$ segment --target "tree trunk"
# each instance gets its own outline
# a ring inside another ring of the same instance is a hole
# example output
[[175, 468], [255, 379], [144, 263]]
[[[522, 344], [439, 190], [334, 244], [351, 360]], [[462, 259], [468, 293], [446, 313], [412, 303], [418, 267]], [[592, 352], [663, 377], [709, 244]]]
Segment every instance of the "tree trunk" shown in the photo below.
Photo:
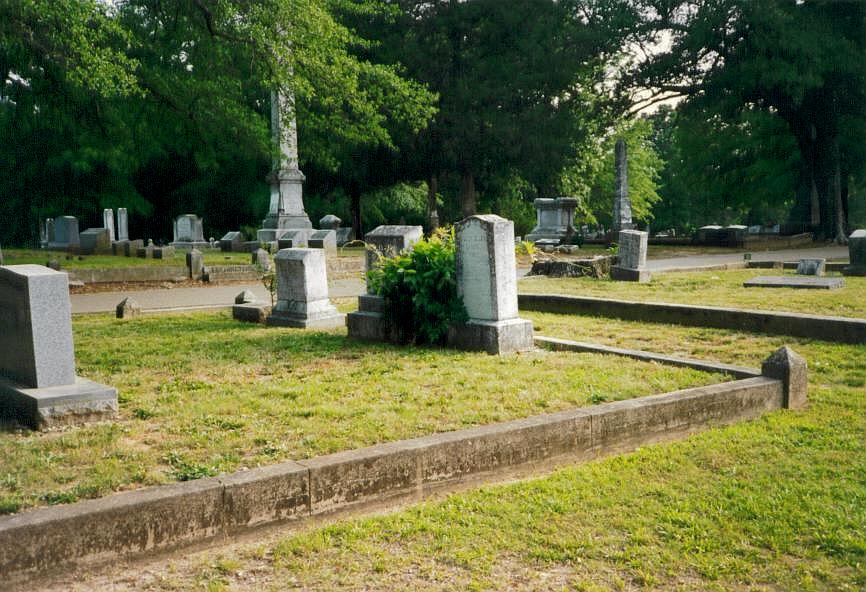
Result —
[[833, 167], [834, 173], [833, 182], [833, 186], [835, 217], [835, 242], [838, 244], [847, 244], [847, 238], [845, 212], [842, 197], [841, 161], [839, 143], [838, 137], [833, 137]]
[[426, 211], [427, 232], [431, 234], [439, 228], [439, 220], [437, 199], [438, 187], [438, 177], [436, 173], [431, 173], [428, 178], [427, 206]]
[[356, 240], [362, 239], [361, 218], [361, 209], [360, 204], [361, 194], [359, 185], [353, 182], [350, 186], [351, 209], [353, 234]]
[[814, 176], [815, 171], [813, 166], [811, 170], [810, 179], [811, 183], [810, 194], [810, 223], [813, 228], [817, 228], [821, 224], [820, 199]]
[[461, 209], [463, 217], [468, 217], [476, 214], [477, 210], [477, 200], [473, 173], [467, 169], [462, 173], [459, 200], [460, 198]]

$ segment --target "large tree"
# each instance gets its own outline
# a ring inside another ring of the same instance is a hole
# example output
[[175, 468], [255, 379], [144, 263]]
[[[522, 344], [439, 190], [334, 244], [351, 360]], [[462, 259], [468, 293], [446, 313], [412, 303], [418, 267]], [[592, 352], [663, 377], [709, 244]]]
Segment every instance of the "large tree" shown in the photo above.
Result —
[[729, 121], [739, 121], [745, 112], [756, 109], [784, 121], [797, 143], [801, 158], [797, 203], [791, 219], [812, 225], [841, 242], [846, 239], [847, 189], [850, 176], [863, 176], [862, 132], [866, 129], [866, 2], [838, 0], [719, 0], [712, 2], [656, 0], [634, 0], [644, 24], [635, 30], [633, 47], [644, 49], [657, 42], [656, 51], [640, 56], [633, 75], [623, 80], [623, 88], [648, 87], [660, 96], [676, 93]]

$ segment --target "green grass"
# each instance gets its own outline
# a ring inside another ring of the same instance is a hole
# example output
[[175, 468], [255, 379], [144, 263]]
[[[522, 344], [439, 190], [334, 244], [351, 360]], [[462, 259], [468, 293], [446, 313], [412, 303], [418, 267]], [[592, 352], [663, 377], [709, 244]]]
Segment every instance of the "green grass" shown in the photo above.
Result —
[[602, 401], [628, 398], [725, 380], [723, 376], [590, 354], [540, 352], [516, 356], [499, 357], [441, 349], [409, 348], [352, 342], [344, 338], [345, 329], [329, 333], [270, 328], [234, 322], [227, 313], [200, 313], [185, 315], [154, 316], [123, 322], [105, 315], [76, 317], [73, 322], [79, 375], [116, 387], [120, 394], [120, 420], [44, 433], [18, 432], [0, 434], [0, 512], [12, 512], [34, 505], [63, 503], [138, 486], [190, 479], [291, 459], [297, 459], [384, 442], [523, 417]]
[[[150, 259], [109, 255], [96, 255], [70, 256], [67, 260], [67, 254], [63, 252], [17, 249], [3, 249], [4, 263], [8, 265], [25, 264], [33, 264], [44, 265], [52, 258], [57, 259], [63, 268], [107, 268], [153, 266], [186, 266], [185, 252], [178, 250], [173, 257], [165, 259]], [[207, 249], [203, 251], [204, 265], [238, 265], [251, 263], [251, 253], [224, 253], [216, 249]], [[364, 249], [356, 248], [338, 249], [338, 257], [361, 257]]]
[[634, 453], [557, 471], [548, 477], [512, 484], [486, 487], [384, 516], [343, 521], [264, 543], [241, 545], [205, 554], [150, 575], [147, 590], [187, 589], [194, 586], [236, 590], [314, 589], [319, 590], [755, 590], [866, 590], [866, 346], [839, 345], [734, 332], [541, 314], [529, 314], [543, 334], [661, 351], [754, 366], [786, 342], [806, 357], [810, 365], [810, 406], [806, 411], [776, 411], [757, 420], [707, 432], [676, 443], [645, 447]]
[[812, 290], [777, 288], [745, 288], [741, 285], [745, 280], [761, 275], [782, 275], [781, 271], [753, 269], [749, 270], [655, 274], [650, 283], [644, 284], [587, 278], [559, 278], [533, 277], [519, 281], [519, 291], [525, 293], [558, 294], [599, 297], [640, 301], [648, 301], [786, 311], [860, 318], [866, 317], [866, 278], [845, 277], [845, 287], [833, 290]]

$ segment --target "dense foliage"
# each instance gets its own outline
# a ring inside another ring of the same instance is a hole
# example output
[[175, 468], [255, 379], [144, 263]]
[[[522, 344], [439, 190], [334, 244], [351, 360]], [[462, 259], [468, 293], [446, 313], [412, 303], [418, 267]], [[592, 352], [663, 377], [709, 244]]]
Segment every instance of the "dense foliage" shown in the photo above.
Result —
[[441, 229], [429, 238], [415, 243], [412, 251], [381, 259], [379, 265], [368, 272], [368, 282], [373, 293], [384, 297], [388, 301], [387, 318], [395, 330], [397, 340], [403, 343], [415, 342], [440, 344], [445, 341], [449, 328], [456, 323], [465, 322], [467, 316], [462, 301], [457, 292], [456, 275], [456, 250], [453, 229]]

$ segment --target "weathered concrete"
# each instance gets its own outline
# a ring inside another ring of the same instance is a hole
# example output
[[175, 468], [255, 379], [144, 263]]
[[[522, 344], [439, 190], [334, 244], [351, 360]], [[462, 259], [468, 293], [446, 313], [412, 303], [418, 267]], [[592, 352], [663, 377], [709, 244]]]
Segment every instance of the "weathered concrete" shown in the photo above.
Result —
[[786, 391], [782, 380], [760, 376], [737, 381], [543, 415], [498, 424], [433, 435], [235, 473], [231, 475], [123, 493], [66, 506], [45, 508], [0, 519], [0, 570], [11, 584], [20, 584], [54, 570], [168, 549], [260, 526], [319, 514], [341, 512], [402, 496], [414, 497], [498, 472], [509, 474], [516, 468], [550, 466], [591, 459], [653, 443], [675, 439], [709, 428], [754, 418], [783, 406]]
[[787, 313], [729, 308], [648, 302], [625, 301], [601, 298], [535, 294], [519, 294], [519, 305], [522, 310], [566, 314], [578, 314], [647, 322], [669, 323], [688, 326], [709, 327], [809, 338], [842, 343], [866, 343], [866, 320], [862, 319], [794, 313]]
[[799, 275], [797, 276], [761, 276], [753, 278], [744, 282], [743, 286], [749, 288], [755, 287], [774, 288], [811, 289], [822, 289], [826, 290], [837, 289], [844, 287], [844, 278], [821, 277], [810, 275]]
[[257, 323], [265, 323], [273, 308], [269, 302], [253, 302], [234, 304], [232, 307], [232, 317], [236, 320], [244, 322]]

